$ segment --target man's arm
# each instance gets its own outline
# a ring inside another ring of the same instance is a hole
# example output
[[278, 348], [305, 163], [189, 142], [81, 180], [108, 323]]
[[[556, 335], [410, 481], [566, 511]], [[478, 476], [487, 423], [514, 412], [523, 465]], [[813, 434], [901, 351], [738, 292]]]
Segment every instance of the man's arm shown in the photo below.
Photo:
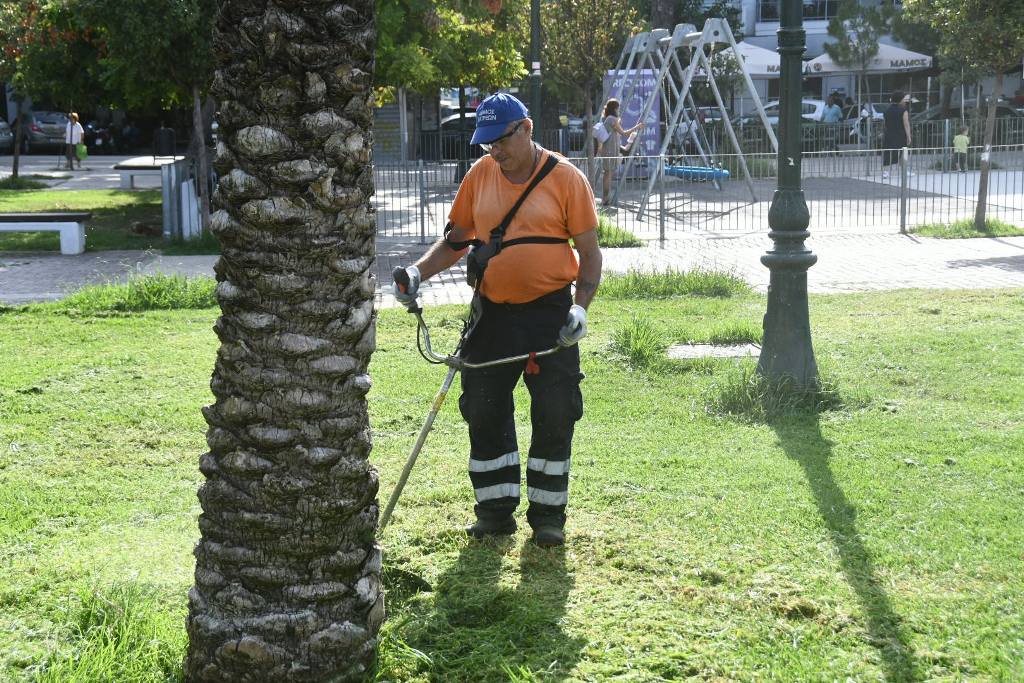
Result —
[[579, 255], [579, 269], [576, 284], [575, 303], [585, 309], [588, 307], [596, 293], [601, 278], [602, 256], [598, 243], [596, 228], [573, 237], [575, 247]]
[[[420, 270], [421, 280], [424, 281], [455, 264], [467, 252], [468, 248], [456, 251], [450, 248], [443, 237], [430, 247], [426, 254], [414, 264]], [[449, 236], [454, 243], [470, 239], [473, 235], [471, 231], [463, 228], [453, 227]]]

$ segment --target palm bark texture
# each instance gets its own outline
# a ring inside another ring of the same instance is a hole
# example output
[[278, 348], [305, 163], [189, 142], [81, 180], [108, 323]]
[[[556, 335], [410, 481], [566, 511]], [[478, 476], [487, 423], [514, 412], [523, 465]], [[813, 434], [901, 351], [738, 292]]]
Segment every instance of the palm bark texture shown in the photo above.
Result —
[[369, 204], [373, 189], [371, 165], [374, 4], [368, 0], [337, 2], [312, 0], [221, 0], [215, 38], [216, 71], [212, 90], [219, 103], [220, 140], [214, 164], [219, 176], [210, 226], [222, 243], [222, 255], [215, 268], [221, 315], [215, 326], [220, 345], [211, 384], [215, 402], [204, 410], [209, 451], [201, 457], [200, 540], [196, 548], [195, 587], [190, 591], [185, 676], [190, 681], [361, 681], [373, 670], [377, 633], [384, 616], [380, 549], [375, 543], [378, 477], [368, 461], [371, 443], [365, 396], [371, 385], [366, 369], [375, 344], [373, 257], [376, 219]]

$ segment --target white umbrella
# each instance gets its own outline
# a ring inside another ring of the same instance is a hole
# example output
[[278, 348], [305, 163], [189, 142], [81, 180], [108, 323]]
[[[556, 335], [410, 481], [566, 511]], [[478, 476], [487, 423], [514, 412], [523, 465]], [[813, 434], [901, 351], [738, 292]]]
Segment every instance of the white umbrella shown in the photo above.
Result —
[[[880, 44], [878, 53], [867, 63], [866, 73], [882, 73], [905, 72], [926, 69], [932, 67], [933, 57], [887, 44]], [[810, 75], [843, 73], [848, 74], [861, 72], [860, 67], [847, 67], [836, 64], [826, 52], [820, 56], [805, 63], [805, 74]]]
[[[752, 77], [759, 78], [777, 78], [780, 74], [780, 55], [775, 51], [763, 48], [741, 40], [737, 45], [739, 58], [748, 74]], [[733, 56], [734, 50], [730, 47], [721, 51], [720, 54]]]

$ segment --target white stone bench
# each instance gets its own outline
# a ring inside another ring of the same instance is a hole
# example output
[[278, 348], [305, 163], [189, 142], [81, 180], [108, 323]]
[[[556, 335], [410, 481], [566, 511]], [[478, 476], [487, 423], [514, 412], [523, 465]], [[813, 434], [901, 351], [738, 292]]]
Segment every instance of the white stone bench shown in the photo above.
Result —
[[130, 158], [114, 165], [113, 169], [119, 173], [121, 189], [134, 189], [134, 176], [160, 176], [162, 166], [185, 158], [180, 156], [171, 157], [149, 156]]
[[91, 213], [85, 212], [47, 212], [41, 213], [27, 212], [25, 213], [0, 213], [0, 232], [15, 232], [56, 231], [60, 233], [60, 241], [61, 253], [69, 255], [83, 253], [85, 248], [85, 222], [91, 218]]

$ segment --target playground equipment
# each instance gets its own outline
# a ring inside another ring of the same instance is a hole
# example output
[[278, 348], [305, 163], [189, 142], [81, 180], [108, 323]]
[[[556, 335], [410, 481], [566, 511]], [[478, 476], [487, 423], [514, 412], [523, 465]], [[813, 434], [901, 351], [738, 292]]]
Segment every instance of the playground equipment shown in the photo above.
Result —
[[[710, 180], [720, 189], [719, 180], [729, 174], [714, 171], [717, 167], [690, 90], [696, 77], [706, 77], [714, 98], [728, 137], [753, 200], [758, 201], [744, 155], [732, 126], [716, 81], [707, 48], [713, 56], [716, 46], [724, 44], [733, 48], [733, 54], [739, 55], [737, 44], [727, 22], [719, 17], [706, 20], [703, 31], [697, 32], [692, 24], [677, 24], [670, 37], [666, 29], [657, 29], [631, 37], [623, 48], [614, 73], [621, 76], [612, 96], [625, 102], [631, 98], [643, 71], [657, 73], [655, 84], [644, 104], [639, 120], [647, 120], [656, 100], [660, 99], [663, 112], [668, 112], [658, 157], [663, 158], [677, 137], [680, 126], [684, 126], [682, 139], [692, 142], [702, 165], [688, 164], [673, 166], [653, 165], [645, 191], [639, 203], [638, 218], [642, 217], [660, 174], [692, 179]], [[766, 116], [761, 100], [741, 59], [737, 59], [747, 95], [751, 98], [774, 150], [778, 151], [778, 141]], [[634, 145], [629, 151], [611, 199], [616, 201], [627, 178], [640, 160], [639, 145]], [[668, 168], [695, 170], [669, 173]], [[695, 171], [700, 168], [709, 169], [705, 172]], [[685, 63], [680, 57], [680, 53], [685, 54]], [[620, 95], [626, 90], [625, 101]]]
[[673, 176], [692, 181], [716, 181], [722, 179], [727, 179], [731, 176], [729, 171], [721, 168], [705, 166], [685, 166], [671, 165], [665, 164], [664, 173], [669, 176]]

